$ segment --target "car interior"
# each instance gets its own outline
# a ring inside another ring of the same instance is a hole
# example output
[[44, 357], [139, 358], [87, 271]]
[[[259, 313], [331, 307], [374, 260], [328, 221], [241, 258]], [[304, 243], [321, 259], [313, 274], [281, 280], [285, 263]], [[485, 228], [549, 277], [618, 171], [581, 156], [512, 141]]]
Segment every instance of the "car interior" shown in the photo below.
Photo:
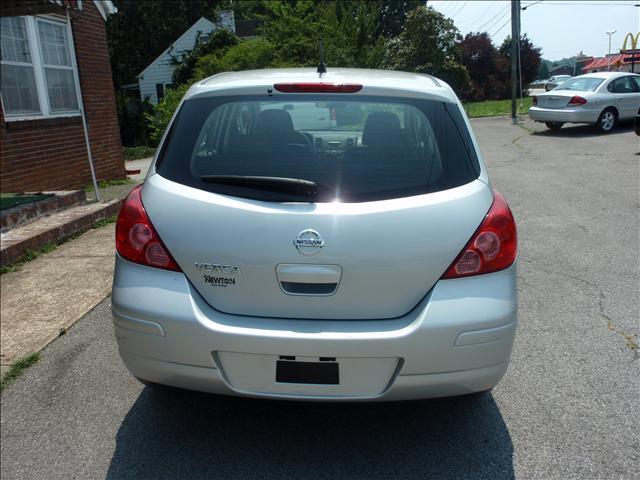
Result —
[[[383, 189], [391, 184], [396, 188], [408, 188], [434, 181], [441, 176], [442, 168], [440, 153], [430, 124], [425, 115], [416, 108], [409, 105], [347, 105], [347, 101], [335, 106], [327, 106], [319, 102], [294, 102], [282, 105], [265, 102], [239, 102], [220, 105], [209, 116], [198, 138], [192, 160], [192, 171], [197, 175], [247, 175], [304, 178], [334, 188], [342, 184], [359, 191]], [[360, 115], [346, 115], [348, 108]], [[296, 123], [304, 127], [296, 129]]]

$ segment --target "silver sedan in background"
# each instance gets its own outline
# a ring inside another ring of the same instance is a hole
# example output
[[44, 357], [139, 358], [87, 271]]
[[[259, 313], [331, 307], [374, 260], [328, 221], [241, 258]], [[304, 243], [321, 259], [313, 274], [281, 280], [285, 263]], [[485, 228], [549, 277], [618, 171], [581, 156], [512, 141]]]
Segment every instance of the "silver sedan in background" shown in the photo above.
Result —
[[544, 85], [545, 91], [549, 91], [555, 88], [562, 83], [572, 78], [571, 75], [555, 75], [557, 76], [552, 76], [548, 79], [546, 80]]
[[547, 127], [553, 130], [558, 130], [566, 123], [574, 123], [595, 124], [600, 131], [607, 133], [611, 131], [620, 120], [632, 120], [640, 107], [640, 75], [626, 72], [598, 72], [575, 77], [563, 83], [551, 91], [537, 95], [533, 97], [533, 105], [529, 110], [529, 115], [532, 120], [539, 122], [544, 122]]

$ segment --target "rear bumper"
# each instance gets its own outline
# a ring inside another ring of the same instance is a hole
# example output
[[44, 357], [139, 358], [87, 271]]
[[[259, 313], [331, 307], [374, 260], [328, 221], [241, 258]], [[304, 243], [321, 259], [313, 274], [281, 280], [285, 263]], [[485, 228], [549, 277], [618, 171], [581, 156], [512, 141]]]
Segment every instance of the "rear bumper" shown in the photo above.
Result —
[[529, 115], [530, 119], [539, 122], [552, 122], [575, 123], [596, 123], [596, 122], [601, 111], [595, 110], [589, 110], [581, 108], [571, 109], [567, 108], [563, 109], [555, 109], [539, 107], [531, 107], [529, 110]]
[[[402, 400], [465, 394], [494, 388], [506, 371], [516, 330], [517, 310], [515, 265], [506, 270], [487, 275], [438, 282], [426, 298], [408, 314], [397, 319], [368, 321], [330, 321], [263, 318], [229, 315], [212, 309], [192, 287], [183, 274], [145, 267], [117, 258], [112, 298], [113, 317], [116, 336], [122, 359], [133, 375], [147, 381], [221, 394], [314, 400]], [[344, 371], [345, 384], [333, 387], [275, 383], [275, 361], [281, 355], [301, 357], [335, 357]]]

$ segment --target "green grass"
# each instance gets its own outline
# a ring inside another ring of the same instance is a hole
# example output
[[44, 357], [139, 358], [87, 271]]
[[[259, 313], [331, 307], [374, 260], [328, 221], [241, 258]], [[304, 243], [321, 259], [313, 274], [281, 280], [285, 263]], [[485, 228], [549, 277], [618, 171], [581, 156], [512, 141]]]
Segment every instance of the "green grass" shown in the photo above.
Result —
[[[53, 242], [48, 242], [40, 248], [35, 250], [28, 250], [26, 254], [10, 264], [0, 266], [0, 275], [6, 273], [18, 271], [25, 264], [37, 258], [42, 255], [50, 252], [56, 249], [60, 245], [68, 241], [73, 240], [81, 236], [83, 233], [77, 233], [57, 244]], [[117, 214], [112, 215], [112, 216], [96, 221], [92, 228], [93, 229], [101, 228], [115, 222], [117, 218]]]
[[[511, 115], [511, 99], [505, 100], [491, 100], [479, 102], [471, 102], [464, 105], [469, 117], [472, 118], [507, 115]], [[531, 106], [532, 104], [532, 97], [524, 97], [522, 105], [519, 98], [516, 102], [518, 114], [526, 114]]]
[[0, 379], [0, 392], [9, 384], [24, 373], [24, 371], [38, 361], [40, 357], [40, 352], [36, 352], [29, 355], [18, 360], [12, 364], [10, 368]]
[[[98, 182], [99, 188], [103, 189], [114, 186], [132, 184], [136, 183], [136, 181], [127, 177], [120, 179], [103, 180]], [[93, 183], [86, 184], [85, 191], [90, 192], [94, 191], [94, 187]]]
[[26, 254], [21, 257], [14, 262], [6, 265], [0, 266], [0, 274], [4, 274], [9, 272], [13, 272], [19, 270], [22, 265], [33, 260], [46, 253], [48, 253], [56, 249], [58, 245], [53, 242], [48, 242], [41, 247], [35, 250], [27, 250]]
[[30, 194], [6, 193], [2, 193], [0, 196], [0, 210], [11, 208], [23, 204], [30, 203], [38, 201], [43, 200], [52, 196], [51, 194]]
[[116, 222], [117, 218], [117, 214], [112, 215], [112, 216], [99, 220], [94, 224], [93, 229], [101, 228], [105, 226]]
[[155, 152], [155, 148], [146, 146], [139, 146], [135, 147], [123, 147], [123, 154], [124, 160], [133, 160], [147, 158], [153, 156]]

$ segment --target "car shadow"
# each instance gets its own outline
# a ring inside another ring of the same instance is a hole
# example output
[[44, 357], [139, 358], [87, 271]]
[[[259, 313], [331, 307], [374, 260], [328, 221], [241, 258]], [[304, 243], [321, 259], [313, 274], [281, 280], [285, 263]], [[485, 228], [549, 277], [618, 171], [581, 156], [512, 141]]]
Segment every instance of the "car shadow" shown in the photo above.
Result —
[[616, 135], [628, 133], [633, 133], [634, 129], [633, 123], [623, 123], [616, 126], [613, 130], [608, 133], [603, 133], [597, 130], [597, 128], [592, 125], [565, 125], [559, 130], [549, 130], [549, 129], [531, 132], [531, 135], [545, 137], [561, 137], [578, 138], [597, 137], [605, 135]]
[[217, 396], [171, 389], [156, 389], [146, 387], [124, 419], [117, 434], [115, 450], [106, 479], [143, 478], [229, 478], [233, 479], [278, 478], [330, 479], [341, 478], [489, 478], [497, 480], [515, 478], [512, 460], [513, 447], [510, 435], [492, 395], [413, 402], [381, 403], [315, 403], [260, 400]]

